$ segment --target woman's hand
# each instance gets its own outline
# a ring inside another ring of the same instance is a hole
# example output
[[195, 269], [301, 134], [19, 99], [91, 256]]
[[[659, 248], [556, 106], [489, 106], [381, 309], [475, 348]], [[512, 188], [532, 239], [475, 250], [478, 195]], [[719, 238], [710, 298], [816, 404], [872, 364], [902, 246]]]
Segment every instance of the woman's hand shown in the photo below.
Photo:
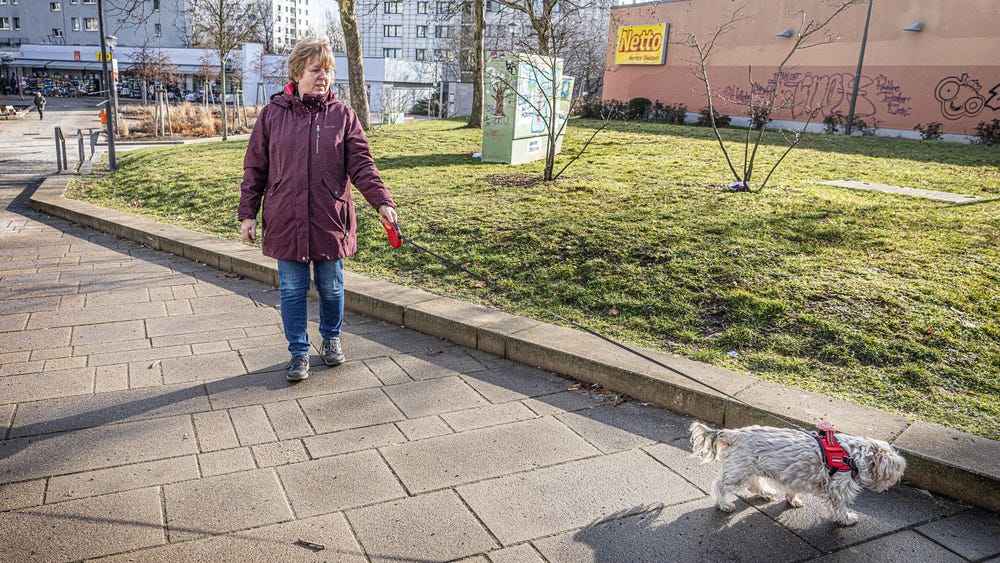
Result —
[[242, 220], [240, 229], [242, 238], [247, 242], [254, 243], [256, 238], [256, 227], [257, 223], [256, 219], [250, 218]]
[[379, 207], [379, 214], [380, 214], [382, 223], [387, 226], [391, 226], [397, 222], [398, 218], [395, 209], [391, 206], [387, 204], [384, 204]]

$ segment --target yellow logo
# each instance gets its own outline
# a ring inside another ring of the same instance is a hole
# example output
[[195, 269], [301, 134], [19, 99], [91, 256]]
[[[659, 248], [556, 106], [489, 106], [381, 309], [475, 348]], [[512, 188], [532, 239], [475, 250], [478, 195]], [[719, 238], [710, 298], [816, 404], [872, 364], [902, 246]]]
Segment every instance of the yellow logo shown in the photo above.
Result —
[[615, 54], [615, 63], [620, 65], [631, 64], [659, 65], [665, 62], [666, 47], [669, 29], [669, 24], [619, 26]]

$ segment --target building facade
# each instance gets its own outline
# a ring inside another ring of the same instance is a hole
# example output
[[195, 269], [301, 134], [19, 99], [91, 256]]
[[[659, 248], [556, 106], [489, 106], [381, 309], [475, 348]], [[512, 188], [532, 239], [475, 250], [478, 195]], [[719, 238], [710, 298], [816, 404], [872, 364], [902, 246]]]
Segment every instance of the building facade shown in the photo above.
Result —
[[[13, 50], [24, 44], [37, 44], [83, 46], [100, 45], [97, 5], [97, 0], [0, 0], [0, 49]], [[119, 44], [128, 46], [155, 45], [165, 47], [182, 47], [189, 44], [184, 31], [182, 12], [184, 3], [180, 0], [150, 0], [144, 8], [145, 12], [136, 18], [127, 18], [105, 1], [105, 34], [116, 36]]]
[[[979, 122], [1000, 118], [1000, 62], [995, 55], [1000, 49], [1000, 11], [996, 0], [967, 0], [959, 4], [946, 0], [881, 0], [873, 3], [855, 107], [855, 116], [883, 134], [917, 136], [916, 125], [940, 122], [946, 134], [973, 135]], [[694, 113], [707, 106], [705, 87], [692, 70], [693, 50], [680, 44], [693, 33], [705, 41], [728, 16], [714, 3], [676, 0], [615, 7], [612, 11], [603, 98], [625, 101], [641, 97], [667, 104], [683, 104]], [[718, 39], [708, 67], [718, 113], [746, 117], [745, 103], [774, 91], [776, 66], [789, 51], [805, 11], [807, 20], [823, 20], [831, 11], [826, 3], [796, 0], [751, 0], [745, 4], [746, 18]], [[788, 106], [771, 117], [803, 123], [812, 109], [820, 112], [813, 121], [822, 122], [824, 117], [849, 114], [869, 3], [863, 2], [841, 13], [829, 27], [831, 42], [796, 52], [778, 82], [778, 99]], [[663, 43], [667, 53], [662, 64], [616, 64], [619, 27], [669, 23], [669, 37]]]

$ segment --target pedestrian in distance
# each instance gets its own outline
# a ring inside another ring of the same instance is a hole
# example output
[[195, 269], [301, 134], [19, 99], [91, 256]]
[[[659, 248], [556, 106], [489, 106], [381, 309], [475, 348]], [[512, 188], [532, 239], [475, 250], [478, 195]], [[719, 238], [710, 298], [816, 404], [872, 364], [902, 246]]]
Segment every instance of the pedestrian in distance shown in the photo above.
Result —
[[247, 145], [238, 215], [243, 240], [256, 241], [257, 215], [261, 211], [262, 254], [277, 259], [281, 318], [291, 358], [285, 369], [288, 381], [295, 382], [308, 378], [310, 342], [307, 331], [307, 294], [312, 273], [319, 298], [319, 330], [322, 340], [321, 353], [323, 362], [330, 367], [345, 362], [340, 339], [344, 307], [343, 260], [357, 251], [356, 216], [350, 185], [354, 185], [371, 206], [377, 210], [384, 225], [391, 226], [397, 221], [395, 204], [374, 163], [366, 136], [355, 112], [336, 98], [330, 87], [334, 84], [334, 57], [328, 40], [308, 37], [294, 46], [287, 61], [290, 82], [261, 110]]
[[39, 90], [36, 94], [33, 101], [35, 107], [39, 115], [39, 119], [42, 120], [43, 118], [43, 113], [46, 103], [46, 99]]

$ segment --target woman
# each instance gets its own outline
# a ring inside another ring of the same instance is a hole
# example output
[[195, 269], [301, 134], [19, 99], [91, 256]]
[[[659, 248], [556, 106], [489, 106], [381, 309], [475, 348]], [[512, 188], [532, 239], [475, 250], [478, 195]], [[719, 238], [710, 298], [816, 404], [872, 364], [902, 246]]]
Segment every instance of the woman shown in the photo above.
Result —
[[256, 240], [256, 216], [262, 205], [262, 254], [277, 259], [281, 315], [291, 359], [286, 367], [286, 378], [293, 383], [308, 378], [310, 345], [307, 331], [306, 304], [311, 264], [320, 305], [321, 358], [331, 367], [344, 361], [340, 340], [344, 304], [343, 259], [357, 252], [356, 217], [349, 184], [353, 184], [379, 213], [384, 224], [396, 223], [395, 205], [374, 164], [366, 137], [355, 112], [337, 99], [331, 90], [334, 80], [334, 58], [328, 41], [308, 37], [297, 44], [288, 57], [289, 84], [263, 108], [252, 131], [246, 154], [238, 215], [242, 237], [250, 243]]

